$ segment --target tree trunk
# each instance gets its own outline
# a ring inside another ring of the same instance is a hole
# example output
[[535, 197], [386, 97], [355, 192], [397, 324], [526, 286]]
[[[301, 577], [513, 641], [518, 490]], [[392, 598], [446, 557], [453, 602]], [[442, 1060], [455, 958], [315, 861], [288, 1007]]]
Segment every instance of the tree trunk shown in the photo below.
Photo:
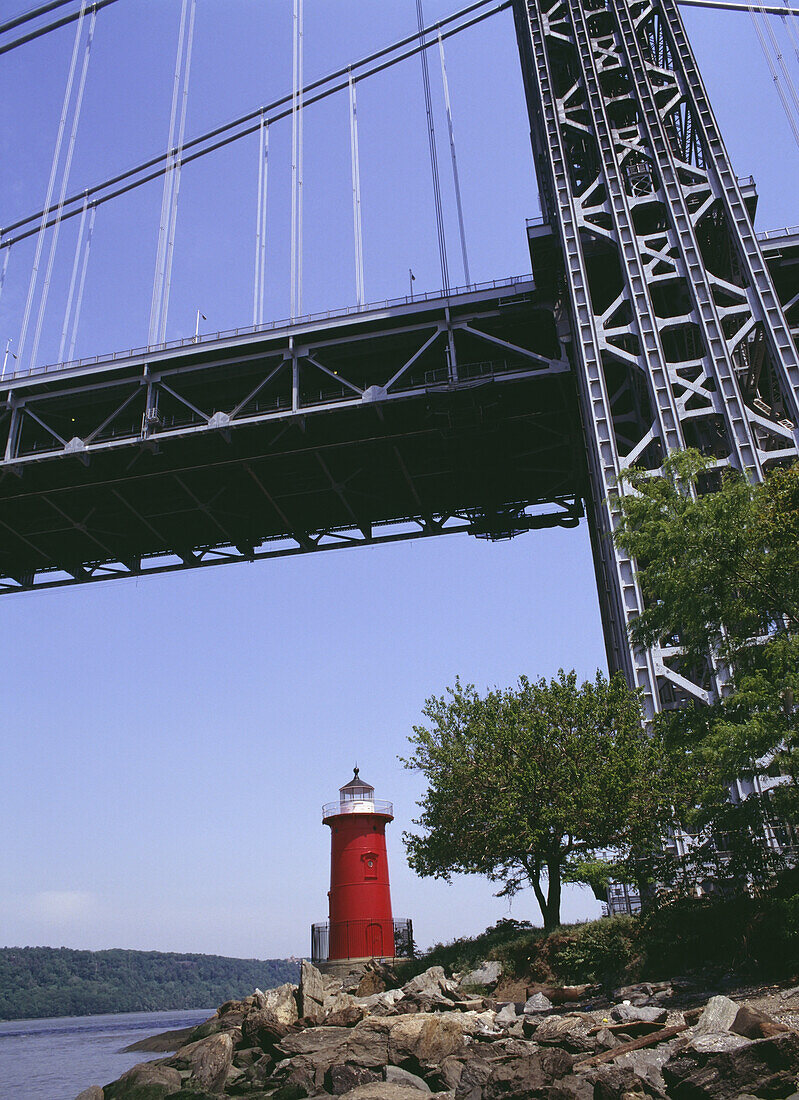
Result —
[[561, 881], [561, 860], [552, 860], [547, 863], [548, 879], [548, 890], [546, 904], [544, 911], [544, 932], [551, 933], [560, 923]]

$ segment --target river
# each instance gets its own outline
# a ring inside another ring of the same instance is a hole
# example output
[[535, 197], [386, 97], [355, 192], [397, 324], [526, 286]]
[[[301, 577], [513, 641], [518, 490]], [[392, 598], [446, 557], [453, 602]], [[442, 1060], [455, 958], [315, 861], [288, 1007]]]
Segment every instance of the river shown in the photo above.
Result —
[[25, 1021], [0, 1022], [0, 1100], [73, 1100], [85, 1087], [110, 1083], [136, 1063], [168, 1055], [141, 1053], [120, 1053], [122, 1048], [149, 1035], [198, 1024], [214, 1013], [213, 1009], [146, 1013], [109, 1014], [80, 1017], [66, 1017]]

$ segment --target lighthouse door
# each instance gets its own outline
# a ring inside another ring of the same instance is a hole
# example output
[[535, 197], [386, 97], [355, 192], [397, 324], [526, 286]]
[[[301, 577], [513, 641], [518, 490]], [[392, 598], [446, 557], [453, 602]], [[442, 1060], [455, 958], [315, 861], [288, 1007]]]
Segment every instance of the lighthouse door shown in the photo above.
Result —
[[367, 955], [374, 957], [383, 957], [383, 937], [382, 926], [378, 923], [369, 923], [366, 929], [366, 943]]

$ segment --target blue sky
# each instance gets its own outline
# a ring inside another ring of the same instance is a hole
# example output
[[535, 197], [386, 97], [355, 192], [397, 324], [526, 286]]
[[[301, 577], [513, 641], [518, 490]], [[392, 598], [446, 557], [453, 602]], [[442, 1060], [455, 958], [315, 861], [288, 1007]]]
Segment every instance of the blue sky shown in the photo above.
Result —
[[[397, 763], [426, 698], [460, 676], [483, 687], [573, 667], [585, 678], [606, 665], [585, 525], [576, 530], [538, 532], [495, 546], [463, 536], [11, 597], [0, 601], [3, 765], [0, 780], [4, 841], [0, 855], [0, 943], [98, 948], [116, 946], [268, 957], [307, 952], [309, 922], [325, 918], [329, 840], [318, 810], [349, 777], [354, 761], [397, 810], [388, 840], [395, 914], [412, 917], [421, 945], [475, 932], [504, 915], [538, 919], [532, 894], [500, 901], [483, 878], [420, 882], [406, 866], [401, 841], [422, 786]], [[446, 45], [473, 279], [491, 279], [528, 270], [523, 219], [539, 212], [511, 19], [508, 11]], [[410, 265], [423, 291], [439, 283], [418, 57], [358, 88], [367, 299], [404, 294]], [[100, 13], [71, 180], [75, 191], [166, 146], [179, 0], [123, 0]], [[190, 335], [200, 307], [211, 331], [251, 321], [257, 150], [252, 138], [183, 172], [168, 336]], [[796, 223], [797, 154], [747, 16], [687, 9], [684, 16], [738, 173], [755, 175], [761, 196], [760, 229]], [[199, 0], [186, 133], [192, 135], [291, 89], [291, 0]], [[135, 346], [146, 338], [161, 189], [153, 184], [98, 214], [77, 351], [83, 355]], [[70, 27], [4, 57], [0, 66], [0, 223], [31, 211], [43, 201], [73, 35]], [[306, 125], [305, 309], [326, 309], [354, 301], [347, 105], [341, 97], [309, 110]], [[312, 78], [414, 30], [413, 0], [306, 0], [306, 77]], [[283, 318], [288, 313], [290, 126], [272, 128], [266, 315]], [[75, 222], [62, 232], [39, 360], [54, 361], [75, 240]], [[28, 245], [14, 252], [0, 309], [0, 346], [18, 333], [33, 253]], [[430, 56], [453, 283], [461, 281], [437, 55]], [[596, 913], [590, 894], [571, 889], [563, 911], [571, 920]], [[428, 22], [455, 9], [452, 2], [425, 0]], [[0, 0], [0, 15], [13, 14], [17, 1]]]

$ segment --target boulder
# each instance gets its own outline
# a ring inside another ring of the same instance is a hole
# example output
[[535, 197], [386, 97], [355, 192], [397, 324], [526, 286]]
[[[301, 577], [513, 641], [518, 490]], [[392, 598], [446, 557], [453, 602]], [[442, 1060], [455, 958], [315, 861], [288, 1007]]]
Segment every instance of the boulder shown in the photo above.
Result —
[[385, 1082], [401, 1084], [414, 1088], [423, 1093], [430, 1094], [431, 1090], [429, 1086], [422, 1078], [403, 1069], [397, 1066], [390, 1065], [385, 1068], [384, 1075]]
[[613, 1019], [622, 1023], [638, 1022], [655, 1023], [665, 1023], [667, 1016], [667, 1010], [653, 1007], [637, 1006], [630, 1004], [621, 1004], [613, 1007], [610, 1014]]
[[571, 1070], [573, 1061], [569, 1055], [560, 1050], [532, 1051], [527, 1056], [493, 1060], [490, 1065], [488, 1079], [482, 1091], [483, 1100], [528, 1100], [532, 1096], [544, 1095], [539, 1090], [567, 1076]]
[[433, 966], [408, 981], [402, 988], [403, 994], [414, 994], [423, 992], [438, 993], [442, 992], [442, 983], [448, 983], [442, 966]]
[[209, 1037], [182, 1049], [179, 1053], [187, 1064], [190, 1071], [190, 1081], [211, 1092], [221, 1092], [231, 1067], [234, 1047], [230, 1033], [224, 1032]]
[[346, 1050], [344, 1060], [369, 1068], [382, 1067], [388, 1063], [388, 1049], [390, 1025], [394, 1022], [394, 1018], [387, 1019], [373, 1016], [367, 1018], [348, 1031]]
[[391, 1021], [388, 1043], [388, 1062], [406, 1068], [415, 1068], [422, 1065], [440, 1064], [442, 1060], [465, 1046], [464, 1030], [459, 1021], [439, 1015], [418, 1014], [402, 1016]]
[[369, 1084], [363, 1084], [344, 1094], [342, 1100], [420, 1100], [420, 1093], [418, 1089], [410, 1086], [393, 1082], [377, 1081]]
[[728, 997], [719, 995], [711, 998], [702, 1013], [696, 1026], [696, 1032], [726, 1032], [730, 1030], [738, 1013], [739, 1005]]
[[539, 992], [530, 996], [524, 1004], [523, 1011], [524, 1015], [529, 1015], [548, 1012], [554, 1007], [552, 1002], [543, 994]]
[[721, 1053], [738, 1049], [749, 1044], [750, 1040], [730, 1032], [701, 1032], [693, 1035], [686, 1044], [688, 1048], [701, 1054]]
[[751, 1039], [767, 1038], [791, 1030], [787, 1026], [763, 1012], [744, 1004], [740, 1006], [730, 1029], [733, 1032]]
[[248, 1046], [257, 1046], [268, 1052], [272, 1050], [280, 1040], [289, 1034], [289, 1026], [280, 1022], [271, 1010], [254, 1008], [242, 1021], [241, 1030], [244, 1043]]
[[288, 1025], [295, 1023], [299, 1016], [297, 1001], [298, 987], [290, 982], [258, 994], [258, 1007], [270, 1010], [279, 1022]]
[[496, 1014], [494, 1021], [496, 1027], [504, 1029], [510, 1028], [516, 1023], [518, 1018], [515, 1005], [512, 1001], [503, 1005]]
[[462, 976], [459, 985], [464, 986], [483, 986], [491, 989], [498, 983], [502, 975], [502, 964], [497, 961], [483, 961], [475, 968]]
[[84, 1090], [76, 1097], [76, 1100], [104, 1100], [104, 1092], [102, 1088], [98, 1086], [92, 1086]]
[[553, 1015], [542, 1020], [534, 1032], [536, 1043], [562, 1047], [567, 1050], [577, 1053], [592, 1051], [598, 1044], [594, 1041], [589, 1040], [589, 1028], [583, 1019], [578, 1016], [563, 1016]]
[[116, 1081], [104, 1087], [103, 1092], [104, 1100], [161, 1100], [180, 1091], [182, 1086], [182, 1079], [177, 1070], [171, 1067], [149, 1063], [140, 1063], [129, 1070]]
[[644, 1100], [644, 1098], [653, 1097], [664, 1100], [666, 1096], [665, 1092], [654, 1086], [647, 1080], [640, 1077], [628, 1066], [603, 1065], [592, 1069], [584, 1074], [585, 1080], [593, 1084], [594, 1100]]
[[325, 988], [322, 973], [307, 960], [302, 960], [301, 967], [300, 982], [297, 995], [300, 1016], [311, 1019], [323, 1016], [322, 1008], [325, 998]]
[[744, 1046], [721, 1052], [707, 1053], [684, 1047], [677, 1051], [663, 1067], [663, 1075], [671, 1100], [701, 1100], [706, 1097], [715, 1100], [733, 1100], [746, 1093], [766, 1097], [788, 1097], [796, 1091], [796, 1076], [799, 1071], [799, 1033], [789, 1032], [769, 1038], [748, 1042]]
[[299, 1054], [311, 1054], [320, 1053], [333, 1055], [347, 1043], [351, 1035], [351, 1030], [345, 1027], [333, 1027], [325, 1026], [309, 1028], [305, 1030], [286, 1035], [277, 1046], [278, 1056], [282, 1054], [288, 1057], [292, 1057]]
[[337, 1063], [330, 1068], [325, 1078], [325, 1084], [329, 1092], [335, 1096], [341, 1096], [364, 1084], [370, 1084], [381, 1080], [381, 1076], [377, 1071], [348, 1063]]
[[355, 1003], [351, 1003], [340, 1009], [331, 1012], [326, 1015], [323, 1022], [324, 1026], [329, 1027], [352, 1027], [367, 1016], [367, 1008], [363, 1005]]

